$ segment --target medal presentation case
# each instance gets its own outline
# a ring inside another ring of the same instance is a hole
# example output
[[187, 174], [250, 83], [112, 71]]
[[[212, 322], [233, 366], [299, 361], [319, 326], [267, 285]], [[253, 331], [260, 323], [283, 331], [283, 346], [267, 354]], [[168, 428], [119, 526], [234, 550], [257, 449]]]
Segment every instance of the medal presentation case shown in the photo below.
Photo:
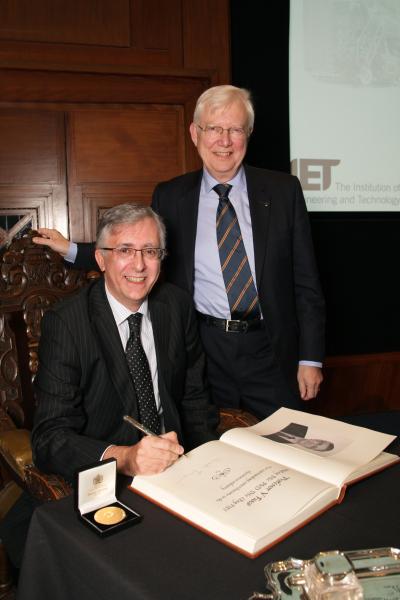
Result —
[[79, 519], [102, 537], [115, 533], [140, 522], [142, 517], [129, 507], [118, 501], [116, 494], [116, 459], [112, 458], [81, 468], [76, 475], [75, 498], [75, 507]]

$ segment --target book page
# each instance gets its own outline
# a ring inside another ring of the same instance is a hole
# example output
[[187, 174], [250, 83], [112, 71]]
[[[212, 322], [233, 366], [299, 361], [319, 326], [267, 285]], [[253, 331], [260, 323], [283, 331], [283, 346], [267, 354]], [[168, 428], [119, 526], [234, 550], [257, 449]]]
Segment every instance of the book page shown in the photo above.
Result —
[[251, 553], [292, 528], [320, 510], [339, 496], [340, 491], [327, 483], [300, 473], [294, 470], [215, 440], [203, 445], [190, 452], [161, 474], [150, 476], [135, 477], [131, 487], [137, 490], [215, 535]]
[[281, 408], [268, 418], [249, 428], [238, 428], [225, 432], [221, 438], [225, 442], [255, 453], [331, 483], [339, 487], [352, 473], [378, 456], [386, 446], [394, 440], [396, 436], [382, 433], [319, 416], [285, 408]]

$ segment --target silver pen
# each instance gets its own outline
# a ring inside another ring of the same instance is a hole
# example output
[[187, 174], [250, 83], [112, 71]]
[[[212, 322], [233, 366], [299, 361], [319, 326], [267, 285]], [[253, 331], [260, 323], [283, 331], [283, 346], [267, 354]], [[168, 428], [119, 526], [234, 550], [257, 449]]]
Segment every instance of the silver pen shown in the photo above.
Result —
[[[137, 429], [143, 433], [148, 436], [156, 436], [157, 438], [157, 434], [156, 434], [145, 426], [130, 416], [126, 414], [123, 418], [123, 420], [130, 424], [133, 427]], [[186, 455], [185, 454], [181, 455], [186, 457]]]
[[133, 418], [130, 416], [126, 415], [122, 418], [127, 422], [133, 427], [137, 429], [143, 433], [148, 436], [157, 436], [157, 434], [156, 434]]

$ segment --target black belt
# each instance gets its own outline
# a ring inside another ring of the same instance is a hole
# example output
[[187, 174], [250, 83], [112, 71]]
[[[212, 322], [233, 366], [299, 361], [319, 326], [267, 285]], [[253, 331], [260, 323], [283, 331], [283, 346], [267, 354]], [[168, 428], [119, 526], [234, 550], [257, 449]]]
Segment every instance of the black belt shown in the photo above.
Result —
[[241, 333], [245, 333], [249, 331], [256, 330], [264, 328], [263, 320], [259, 319], [245, 320], [233, 320], [225, 319], [214, 317], [197, 312], [198, 318], [205, 323], [210, 326], [216, 327], [226, 332]]

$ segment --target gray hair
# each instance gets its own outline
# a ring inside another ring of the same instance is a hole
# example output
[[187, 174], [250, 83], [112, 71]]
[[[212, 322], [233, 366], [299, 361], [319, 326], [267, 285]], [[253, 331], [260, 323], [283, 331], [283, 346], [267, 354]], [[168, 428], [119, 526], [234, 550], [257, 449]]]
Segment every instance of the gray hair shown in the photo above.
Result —
[[166, 249], [166, 230], [165, 225], [161, 217], [149, 206], [140, 204], [121, 204], [108, 209], [104, 212], [98, 224], [96, 239], [96, 248], [100, 248], [105, 244], [104, 237], [112, 231], [116, 227], [120, 225], [130, 224], [134, 224], [147, 218], [153, 219], [156, 223], [159, 235], [161, 248]]
[[241, 102], [245, 109], [247, 116], [247, 133], [250, 134], [253, 130], [255, 114], [250, 92], [244, 88], [240, 88], [230, 85], [222, 85], [209, 88], [198, 98], [194, 112], [193, 120], [197, 125], [201, 121], [202, 115], [205, 108], [209, 108], [213, 111], [221, 108], [225, 108], [236, 102]]

